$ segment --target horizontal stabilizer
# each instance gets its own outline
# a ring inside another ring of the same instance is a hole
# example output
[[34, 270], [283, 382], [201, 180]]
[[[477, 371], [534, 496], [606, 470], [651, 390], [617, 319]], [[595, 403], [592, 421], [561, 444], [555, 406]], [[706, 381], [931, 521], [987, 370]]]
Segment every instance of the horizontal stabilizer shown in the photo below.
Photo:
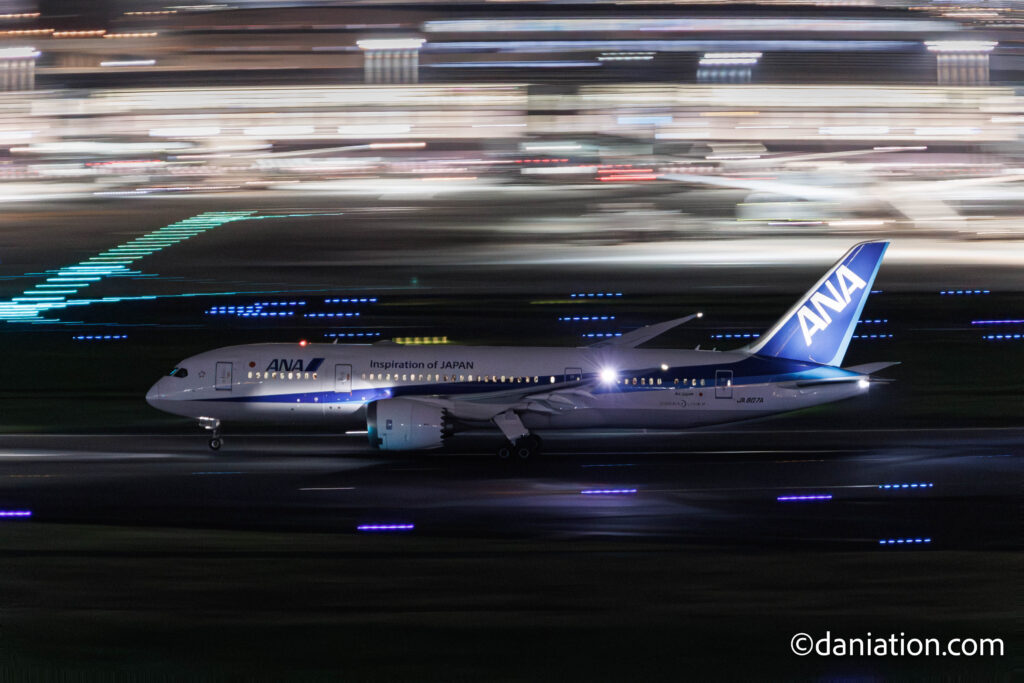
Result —
[[845, 370], [863, 375], [870, 375], [890, 367], [900, 364], [899, 360], [894, 362], [878, 362], [870, 363], [842, 368]]
[[652, 339], [677, 326], [696, 318], [700, 318], [704, 315], [699, 312], [683, 317], [642, 327], [625, 334], [619, 337], [603, 340], [589, 346], [592, 348], [607, 347], [633, 348]]

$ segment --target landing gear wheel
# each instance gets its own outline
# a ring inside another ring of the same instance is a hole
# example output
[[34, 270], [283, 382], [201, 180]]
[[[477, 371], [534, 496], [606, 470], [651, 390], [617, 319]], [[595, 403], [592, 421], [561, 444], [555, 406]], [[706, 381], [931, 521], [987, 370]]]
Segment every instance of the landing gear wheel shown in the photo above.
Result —
[[222, 445], [222, 439], [218, 437], [214, 437], [209, 440], [208, 444], [210, 449], [215, 451], [220, 449]]
[[512, 453], [512, 446], [509, 444], [505, 444], [500, 447], [496, 450], [497, 457], [501, 460], [507, 461], [511, 457]]
[[541, 439], [534, 435], [529, 435], [517, 440], [515, 447], [515, 451], [517, 458], [521, 461], [525, 461], [539, 456], [541, 448]]

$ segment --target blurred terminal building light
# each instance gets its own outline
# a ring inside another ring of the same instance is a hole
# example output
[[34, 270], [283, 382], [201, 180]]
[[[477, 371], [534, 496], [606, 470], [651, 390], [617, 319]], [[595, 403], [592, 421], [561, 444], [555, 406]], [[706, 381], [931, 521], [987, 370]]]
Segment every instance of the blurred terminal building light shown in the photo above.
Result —
[[[805, 145], [999, 144], [1018, 141], [1024, 102], [1013, 87], [1024, 79], [1018, 24], [1024, 21], [1024, 11], [1006, 3], [932, 2], [797, 0], [660, 4], [502, 2], [499, 7], [485, 3], [294, 0], [179, 4], [158, 0], [0, 0], [0, 88], [9, 91], [0, 124], [0, 150], [8, 152], [0, 177], [87, 178], [121, 175], [235, 177], [243, 184], [273, 174], [433, 174], [461, 178], [476, 176], [494, 155], [455, 155], [432, 166], [406, 153], [436, 140], [463, 140], [465, 149], [481, 150], [500, 138], [514, 143], [539, 137], [587, 141], [605, 135], [677, 149], [702, 141]], [[590, 174], [597, 152], [517, 151], [522, 156]], [[387, 158], [387, 145], [404, 145], [405, 152]]]
[[[658, 3], [654, 6], [607, 2], [549, 2], [455, 3], [427, 0], [412, 3], [387, 0], [228, 0], [212, 3], [177, 3], [166, 0], [0, 0], [0, 48], [35, 48], [39, 56], [12, 69], [34, 69], [40, 88], [69, 88], [195, 85], [199, 83], [324, 85], [329, 83], [502, 82], [579, 82], [822, 83], [867, 82], [966, 85], [1019, 81], [1024, 71], [1015, 52], [1022, 47], [1015, 31], [1024, 23], [1024, 10], [1015, 2], [956, 0], [765, 0]], [[32, 78], [12, 78], [8, 89], [32, 88]]]

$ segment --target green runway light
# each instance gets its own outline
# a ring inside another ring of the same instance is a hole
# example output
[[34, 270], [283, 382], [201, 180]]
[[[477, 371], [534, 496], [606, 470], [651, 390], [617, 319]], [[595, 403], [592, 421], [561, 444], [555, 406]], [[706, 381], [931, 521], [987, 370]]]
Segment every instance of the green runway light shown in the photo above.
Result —
[[[41, 318], [40, 314], [49, 310], [65, 308], [72, 305], [87, 305], [97, 300], [68, 301], [62, 296], [41, 296], [53, 294], [73, 294], [106, 276], [126, 274], [127, 265], [147, 256], [230, 222], [250, 218], [256, 211], [235, 211], [231, 212], [210, 212], [197, 215], [158, 229], [140, 237], [107, 250], [76, 264], [47, 273], [54, 276], [45, 278], [46, 282], [55, 284], [39, 284], [6, 302], [0, 302], [0, 320], [11, 322], [54, 322]], [[43, 287], [70, 287], [77, 289], [52, 289], [41, 291]], [[124, 299], [117, 297], [106, 297], [101, 301], [119, 301]], [[155, 297], [131, 297], [147, 299]]]

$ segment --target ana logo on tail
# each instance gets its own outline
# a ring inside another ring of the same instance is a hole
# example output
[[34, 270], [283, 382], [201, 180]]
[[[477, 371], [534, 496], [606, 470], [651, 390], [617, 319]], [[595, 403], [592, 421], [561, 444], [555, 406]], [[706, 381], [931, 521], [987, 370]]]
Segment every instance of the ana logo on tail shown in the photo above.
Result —
[[[834, 285], [832, 280], [826, 280], [825, 285], [831, 297], [820, 289], [812, 295], [807, 303], [798, 310], [798, 317], [805, 341], [808, 347], [812, 345], [812, 337], [817, 331], [826, 331], [833, 320], [825, 308], [840, 313], [850, 304], [854, 292], [866, 287], [865, 281], [849, 269], [845, 264], [836, 269]], [[809, 306], [813, 306], [813, 312]]]

